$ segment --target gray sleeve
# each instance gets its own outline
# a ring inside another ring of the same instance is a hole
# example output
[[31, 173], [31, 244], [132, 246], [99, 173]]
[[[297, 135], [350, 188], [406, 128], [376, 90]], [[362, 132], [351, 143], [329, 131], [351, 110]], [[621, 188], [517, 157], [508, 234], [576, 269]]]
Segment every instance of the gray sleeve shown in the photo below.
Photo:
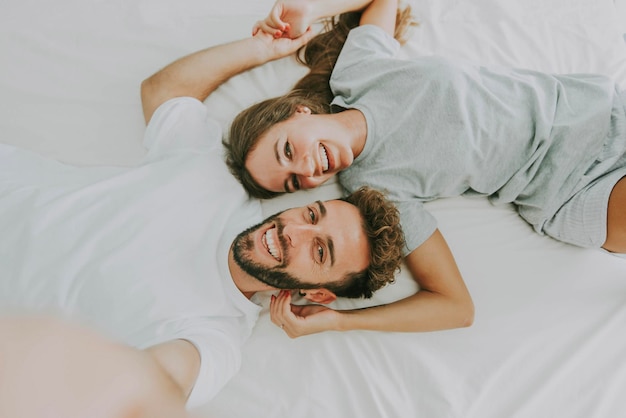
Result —
[[396, 205], [400, 214], [401, 224], [405, 236], [406, 244], [404, 256], [406, 256], [423, 243], [432, 235], [437, 228], [437, 222], [433, 215], [426, 210], [422, 202], [415, 200], [410, 201], [396, 202]]
[[[400, 45], [394, 38], [375, 25], [364, 25], [351, 30], [349, 34], [331, 75], [330, 86], [335, 98], [331, 104], [346, 107], [351, 107], [344, 103], [344, 98], [352, 98], [351, 102], [355, 101], [358, 97], [354, 90], [360, 87], [369, 85], [368, 80], [355, 80], [355, 75], [363, 73], [353, 68], [366, 62], [370, 63], [374, 61], [383, 60], [394, 57], [398, 52]], [[374, 76], [369, 70], [366, 77]]]

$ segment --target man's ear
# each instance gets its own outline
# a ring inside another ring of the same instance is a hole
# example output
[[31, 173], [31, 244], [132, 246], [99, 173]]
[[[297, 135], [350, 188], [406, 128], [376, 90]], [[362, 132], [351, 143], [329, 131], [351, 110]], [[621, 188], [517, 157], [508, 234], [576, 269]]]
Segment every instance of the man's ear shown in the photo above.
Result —
[[299, 292], [304, 298], [312, 302], [323, 304], [327, 304], [331, 303], [336, 300], [337, 296], [332, 292], [323, 288], [318, 289], [310, 289]]
[[296, 108], [296, 112], [299, 113], [311, 114], [312, 113], [310, 108], [306, 106], [302, 105], [298, 105]]

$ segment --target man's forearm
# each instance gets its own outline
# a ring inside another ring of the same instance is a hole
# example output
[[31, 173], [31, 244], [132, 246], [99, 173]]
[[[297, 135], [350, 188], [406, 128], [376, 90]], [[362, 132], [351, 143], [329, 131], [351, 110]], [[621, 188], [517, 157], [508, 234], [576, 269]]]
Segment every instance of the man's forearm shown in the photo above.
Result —
[[[144, 81], [141, 86], [141, 97], [145, 121], [148, 123], [156, 109], [167, 100], [177, 97], [193, 97], [203, 101], [224, 82], [236, 75], [272, 60], [291, 54], [313, 37], [309, 30], [305, 35], [292, 39], [275, 39], [270, 35], [264, 34], [205, 49], [176, 60]], [[311, 15], [318, 19], [366, 7], [372, 0], [303, 0], [310, 1]]]
[[0, 417], [37, 418], [51, 416], [69, 418], [119, 418], [133, 416], [157, 418], [181, 418], [185, 416], [185, 400], [178, 387], [149, 354], [111, 341], [93, 331], [74, 324], [50, 317], [2, 316], [0, 320], [0, 358], [3, 362], [0, 377]]
[[197, 379], [200, 368], [201, 359], [198, 351], [193, 344], [185, 340], [172, 340], [155, 346], [150, 347], [145, 350], [151, 357], [171, 379], [178, 387], [185, 398], [188, 398], [192, 390]]
[[318, 19], [332, 16], [351, 11], [361, 10], [371, 3], [373, 0], [345, 0], [341, 1], [335, 0], [311, 0], [313, 10]]
[[205, 49], [188, 55], [173, 62], [144, 81], [141, 86], [141, 96], [145, 119], [147, 123], [158, 106], [170, 98], [179, 97], [193, 97], [203, 101], [224, 82], [233, 76], [264, 63], [272, 59], [264, 48], [259, 48], [259, 42], [251, 37]]

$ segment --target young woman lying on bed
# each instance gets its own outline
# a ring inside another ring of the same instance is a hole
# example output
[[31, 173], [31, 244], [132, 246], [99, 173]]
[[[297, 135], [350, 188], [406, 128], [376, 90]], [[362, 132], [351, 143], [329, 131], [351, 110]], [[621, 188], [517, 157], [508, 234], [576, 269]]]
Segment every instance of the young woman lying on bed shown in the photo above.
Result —
[[[254, 105], [240, 114], [233, 122], [227, 147], [230, 168], [253, 196], [268, 198], [284, 193], [316, 187], [336, 174], [347, 191], [366, 185], [386, 191], [399, 208], [407, 241], [406, 264], [422, 290], [413, 296], [390, 305], [353, 312], [337, 312], [318, 307], [314, 316], [290, 308], [290, 296], [282, 295], [274, 303], [272, 311], [274, 322], [290, 324], [289, 335], [296, 336], [328, 329], [370, 329], [414, 331], [461, 326], [471, 322], [472, 304], [452, 255], [432, 215], [423, 207], [423, 203], [437, 198], [470, 194], [486, 195], [494, 203], [513, 203], [519, 213], [537, 232], [577, 246], [599, 248], [614, 252], [626, 252], [626, 123], [625, 98], [611, 79], [598, 75], [554, 75], [515, 69], [490, 69], [438, 57], [424, 57], [410, 61], [394, 58], [400, 44], [393, 39], [397, 0], [374, 0], [361, 15], [360, 26], [346, 33], [345, 21], [308, 43], [306, 59], [311, 71], [289, 94]], [[285, 23], [312, 2], [304, 0], [278, 1], [269, 17], [256, 27], [280, 35], [298, 35]]]

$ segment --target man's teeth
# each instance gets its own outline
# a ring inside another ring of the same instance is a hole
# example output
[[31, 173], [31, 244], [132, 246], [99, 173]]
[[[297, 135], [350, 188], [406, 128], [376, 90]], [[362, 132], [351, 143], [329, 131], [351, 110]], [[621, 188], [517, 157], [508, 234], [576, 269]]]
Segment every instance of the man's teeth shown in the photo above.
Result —
[[270, 234], [270, 230], [269, 230], [265, 233], [266, 243], [268, 248], [271, 255], [278, 261], [280, 261], [279, 257], [279, 253], [277, 248], [274, 242], [272, 235]]
[[324, 146], [320, 146], [321, 152], [320, 154], [321, 158], [322, 167], [324, 172], [328, 170], [329, 168], [329, 163], [327, 154], [326, 150]]

